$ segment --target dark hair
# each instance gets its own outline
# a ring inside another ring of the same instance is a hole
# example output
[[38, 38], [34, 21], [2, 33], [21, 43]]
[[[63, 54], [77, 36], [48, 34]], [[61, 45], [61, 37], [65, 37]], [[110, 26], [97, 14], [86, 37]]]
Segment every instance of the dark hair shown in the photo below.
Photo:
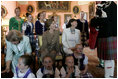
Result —
[[55, 19], [47, 19], [47, 23], [46, 21], [48, 27], [51, 25], [54, 20]]
[[15, 13], [18, 8], [20, 11], [20, 7], [16, 7], [14, 11]]
[[52, 57], [49, 55], [45, 55], [42, 60], [43, 63], [44, 61], [44, 59], [49, 57], [53, 62], [54, 62]]
[[26, 13], [26, 17], [27, 17], [32, 14], [29, 13]]
[[73, 58], [72, 54], [67, 54], [69, 55], [66, 55], [64, 62], [65, 63], [67, 58], [70, 57], [72, 57], [74, 60], [74, 56]]
[[24, 62], [25, 66], [30, 66], [31, 65], [33, 60], [31, 56], [29, 55], [23, 55], [19, 57], [23, 59], [23, 64]]
[[71, 23], [78, 20], [74, 19], [70, 19], [67, 25], [66, 26], [67, 28], [71, 27]]
[[41, 18], [39, 18], [42, 13], [41, 11], [39, 14], [38, 12], [37, 19], [39, 20]]
[[54, 16], [53, 16], [49, 19], [53, 19], [54, 21]]
[[6, 40], [12, 42], [17, 41], [21, 41], [23, 38], [23, 36], [21, 32], [17, 30], [13, 30], [9, 31], [9, 32], [6, 36]]
[[50, 19], [54, 20], [54, 17], [57, 17], [57, 15], [53, 15]]

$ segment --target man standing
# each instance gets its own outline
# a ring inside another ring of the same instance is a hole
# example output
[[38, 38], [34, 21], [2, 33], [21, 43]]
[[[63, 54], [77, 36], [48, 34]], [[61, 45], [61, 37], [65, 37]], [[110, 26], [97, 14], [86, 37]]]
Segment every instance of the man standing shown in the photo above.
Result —
[[105, 70], [105, 78], [113, 78], [114, 76], [114, 72], [115, 64], [114, 60], [117, 59], [117, 6], [115, 2], [111, 1], [99, 1], [99, 4], [97, 4], [96, 17], [95, 16], [92, 20], [91, 18], [91, 22], [90, 25], [93, 26], [98, 29], [97, 45], [97, 51], [99, 59], [100, 59], [104, 60]]

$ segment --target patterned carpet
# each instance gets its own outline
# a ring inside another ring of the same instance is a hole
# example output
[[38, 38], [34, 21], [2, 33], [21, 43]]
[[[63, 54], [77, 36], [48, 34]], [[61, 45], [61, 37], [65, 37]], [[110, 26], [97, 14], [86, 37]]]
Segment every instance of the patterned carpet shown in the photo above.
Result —
[[[92, 73], [90, 74], [92, 74], [94, 78], [104, 78], [104, 69], [98, 68], [95, 66], [99, 64], [97, 56], [96, 48], [95, 50], [91, 50], [88, 48], [84, 48], [84, 52], [88, 57], [88, 71]], [[1, 74], [1, 77], [4, 78], [11, 78], [13, 76], [12, 72], [8, 72], [10, 73]], [[3, 64], [4, 66], [4, 60], [3, 62], [4, 58], [4, 54], [1, 54], [1, 70], [4, 70]], [[114, 77], [117, 78], [117, 61], [115, 61], [115, 70], [114, 75], [115, 73]], [[36, 62], [35, 68], [36, 66], [36, 72], [39, 66], [38, 66]]]

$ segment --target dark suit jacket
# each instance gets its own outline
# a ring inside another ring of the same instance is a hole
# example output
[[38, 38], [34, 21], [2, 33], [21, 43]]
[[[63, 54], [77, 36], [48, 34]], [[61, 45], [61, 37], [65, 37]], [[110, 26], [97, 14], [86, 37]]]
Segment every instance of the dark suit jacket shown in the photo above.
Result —
[[[42, 35], [43, 33], [43, 26], [38, 19], [35, 23], [35, 29], [36, 35]], [[44, 31], [48, 30], [47, 29], [45, 25], [44, 27]]]

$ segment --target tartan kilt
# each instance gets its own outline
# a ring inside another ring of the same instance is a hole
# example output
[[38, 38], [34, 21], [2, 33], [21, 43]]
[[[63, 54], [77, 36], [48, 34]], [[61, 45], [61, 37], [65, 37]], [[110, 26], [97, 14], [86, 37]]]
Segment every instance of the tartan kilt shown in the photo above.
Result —
[[84, 48], [84, 46], [87, 46], [87, 41], [86, 43], [87, 39], [87, 35], [86, 32], [81, 32], [81, 42]]
[[80, 78], [93, 78], [92, 74], [88, 72], [84, 74], [80, 74]]
[[97, 52], [98, 58], [105, 60], [113, 60], [117, 59], [117, 37], [109, 37], [107, 38], [98, 38], [97, 43]]
[[26, 35], [29, 37], [30, 43], [32, 50], [32, 52], [34, 52], [36, 48], [36, 44], [35, 41], [36, 41], [34, 37], [34, 35]]

